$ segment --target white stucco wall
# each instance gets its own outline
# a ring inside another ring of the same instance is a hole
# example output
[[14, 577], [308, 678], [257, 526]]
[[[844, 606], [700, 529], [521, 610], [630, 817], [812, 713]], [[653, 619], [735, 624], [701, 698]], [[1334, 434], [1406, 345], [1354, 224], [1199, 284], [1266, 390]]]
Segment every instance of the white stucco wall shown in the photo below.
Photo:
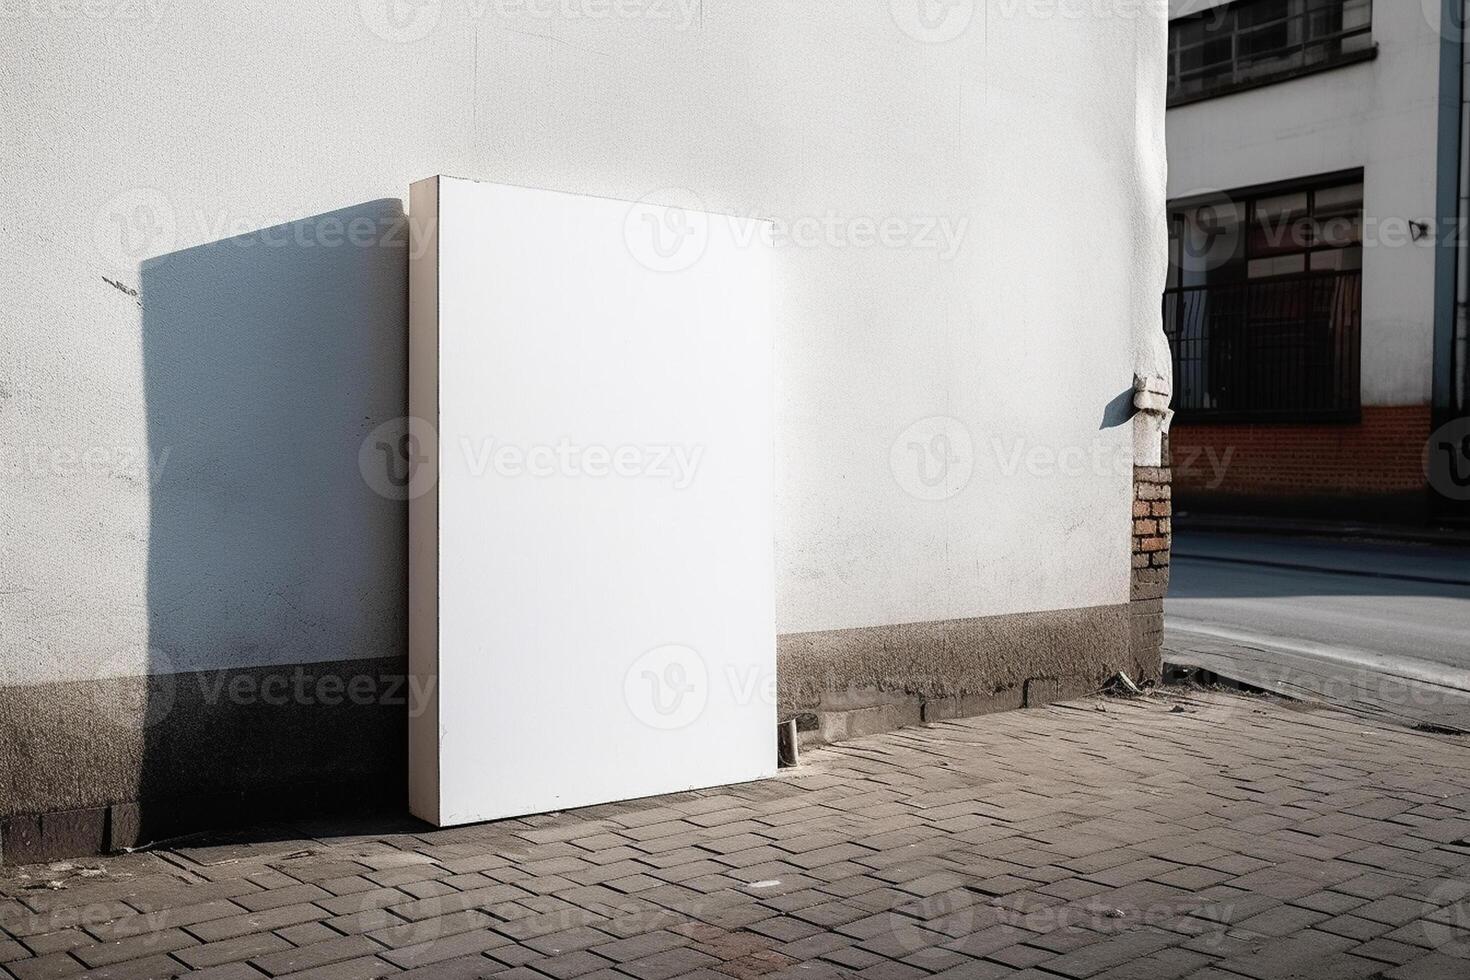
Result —
[[[1118, 603], [1128, 599], [1131, 428], [1122, 421], [1136, 366], [1158, 365], [1157, 298], [1161, 285], [1163, 10], [1150, 4], [1076, 16], [1069, 6], [958, 4], [926, 23], [905, 0], [844, 3], [495, 4], [478, 2], [99, 4], [88, 8], [50, 1], [9, 6], [0, 42], [0, 287], [7, 298], [0, 362], [6, 520], [0, 527], [0, 683], [364, 657], [404, 651], [404, 505], [376, 495], [358, 471], [358, 447], [375, 426], [405, 411], [405, 258], [370, 232], [353, 245], [346, 232], [389, 228], [411, 181], [438, 172], [629, 199], [689, 189], [708, 210], [773, 217], [796, 233], [782, 250], [777, 352], [778, 628], [790, 632]], [[927, 452], [949, 435], [951, 468], [937, 491], [921, 482], [909, 442]], [[152, 481], [124, 465], [140, 452], [163, 464]], [[886, 245], [872, 230], [892, 220]]]
[[[1169, 110], [1167, 115], [1169, 197], [1178, 198], [1357, 168], [1364, 170], [1365, 238], [1362, 293], [1362, 400], [1365, 405], [1417, 405], [1429, 402], [1433, 354], [1434, 254], [1432, 237], [1413, 243], [1408, 222], [1434, 223], [1439, 44], [1437, 0], [1378, 1], [1373, 4], [1373, 37], [1380, 54], [1372, 61]], [[1180, 15], [1219, 5], [1215, 0], [1171, 0], [1171, 14]]]

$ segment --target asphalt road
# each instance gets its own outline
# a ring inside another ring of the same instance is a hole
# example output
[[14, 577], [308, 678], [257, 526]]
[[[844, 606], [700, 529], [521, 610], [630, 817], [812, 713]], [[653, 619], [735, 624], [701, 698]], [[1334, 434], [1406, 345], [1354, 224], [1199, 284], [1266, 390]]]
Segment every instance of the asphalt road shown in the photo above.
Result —
[[1470, 731], [1470, 548], [1443, 546], [1184, 531], [1175, 533], [1170, 593], [1166, 601], [1165, 658], [1291, 696], [1327, 702], [1413, 725], [1426, 725]]

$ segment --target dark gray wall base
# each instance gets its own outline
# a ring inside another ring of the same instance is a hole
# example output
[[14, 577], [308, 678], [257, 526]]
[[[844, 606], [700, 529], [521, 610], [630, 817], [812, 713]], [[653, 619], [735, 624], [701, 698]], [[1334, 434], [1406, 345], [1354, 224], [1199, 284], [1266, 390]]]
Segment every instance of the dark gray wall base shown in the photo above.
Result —
[[1135, 662], [1133, 602], [1115, 605], [879, 627], [785, 635], [778, 642], [779, 716], [796, 717], [803, 744], [817, 744], [877, 733], [910, 724], [976, 715], [1047, 703], [1096, 691], [1115, 671], [1126, 670], [1133, 676], [1157, 674], [1155, 664]]
[[[406, 812], [407, 716], [421, 696], [408, 685], [402, 658], [376, 659], [0, 688], [0, 787], [0, 861], [22, 863], [110, 851], [168, 837], [282, 819], [352, 814]], [[1095, 691], [1115, 670], [1146, 674], [1136, 657], [1137, 602], [1101, 607], [781, 636], [777, 647], [781, 717], [798, 717], [802, 743], [837, 741], [915, 724], [1043, 704]]]
[[287, 817], [371, 810], [402, 810], [406, 800], [406, 723], [411, 697], [402, 658], [372, 659], [0, 688], [0, 835], [0, 860], [13, 864], [104, 851], [179, 834]]

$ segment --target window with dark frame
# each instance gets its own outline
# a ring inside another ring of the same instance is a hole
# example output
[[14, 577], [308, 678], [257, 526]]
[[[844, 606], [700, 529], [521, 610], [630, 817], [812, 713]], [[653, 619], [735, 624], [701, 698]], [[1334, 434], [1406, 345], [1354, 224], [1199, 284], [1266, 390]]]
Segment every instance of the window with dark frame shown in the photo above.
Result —
[[1371, 0], [1241, 0], [1169, 23], [1168, 101], [1175, 104], [1274, 82], [1370, 57], [1375, 53], [1371, 33]]
[[1184, 421], [1330, 420], [1356, 418], [1359, 408], [1359, 339], [1361, 315], [1362, 176], [1357, 172], [1174, 203], [1170, 207], [1170, 265], [1162, 312], [1174, 359], [1174, 407]]

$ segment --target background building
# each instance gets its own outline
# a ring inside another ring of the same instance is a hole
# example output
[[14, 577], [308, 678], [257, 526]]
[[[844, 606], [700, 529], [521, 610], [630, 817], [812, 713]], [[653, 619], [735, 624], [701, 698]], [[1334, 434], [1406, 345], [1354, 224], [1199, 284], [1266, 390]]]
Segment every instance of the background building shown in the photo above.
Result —
[[1465, 389], [1455, 338], [1464, 336], [1457, 296], [1462, 185], [1459, 2], [1362, 0], [1172, 0], [1168, 78], [1170, 271], [1163, 316], [1175, 355], [1175, 418], [1171, 439], [1180, 507], [1420, 520], [1436, 507], [1425, 474], [1425, 451], [1431, 432], [1461, 411]]
[[[411, 182], [438, 172], [775, 221], [781, 297], [776, 343], [777, 611], [781, 707], [816, 739], [1043, 700], [1095, 687], [1114, 670], [1157, 673], [1158, 603], [1167, 569], [1168, 491], [1156, 466], [1134, 472], [1134, 378], [1168, 377], [1157, 302], [1164, 283], [1164, 12], [1143, 4], [1080, 17], [1060, 8], [910, 1], [844, 4], [676, 0], [610, 4], [365, 0], [321, 5], [17, 4], [0, 39], [4, 235], [0, 283], [9, 299], [0, 357], [3, 523], [0, 527], [0, 826], [8, 859], [134, 840], [290, 810], [404, 805], [406, 716], [420, 694], [405, 684], [407, 520], [401, 478], [374, 448], [406, 413], [407, 269], [404, 200]], [[567, 706], [554, 690], [525, 692], [544, 703], [548, 735]]]

